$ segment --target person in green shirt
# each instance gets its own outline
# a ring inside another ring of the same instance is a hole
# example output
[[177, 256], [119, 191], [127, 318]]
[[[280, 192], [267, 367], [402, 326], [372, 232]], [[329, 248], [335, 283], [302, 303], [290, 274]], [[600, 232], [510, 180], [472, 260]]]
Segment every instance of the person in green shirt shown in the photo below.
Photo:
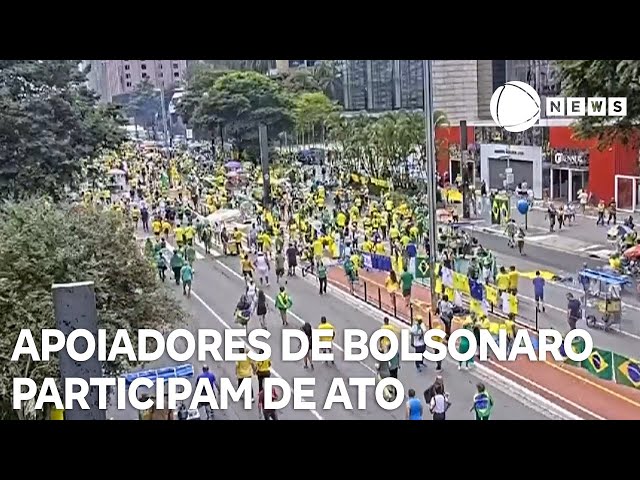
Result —
[[475, 420], [489, 420], [494, 403], [492, 398], [486, 390], [484, 384], [478, 383], [476, 387], [478, 392], [474, 395], [473, 404], [470, 411], [475, 412]]
[[159, 276], [162, 282], [164, 282], [166, 277], [165, 274], [167, 268], [166, 263], [166, 262], [162, 253], [162, 251], [158, 251], [155, 255], [155, 260], [158, 271]]
[[173, 256], [171, 258], [170, 262], [170, 266], [174, 274], [174, 278], [176, 283], [176, 285], [180, 285], [181, 274], [181, 270], [184, 265], [184, 261], [183, 258], [178, 250], [174, 250]]
[[411, 300], [411, 295], [412, 285], [414, 278], [412, 273], [408, 271], [406, 264], [404, 270], [400, 277], [400, 282], [403, 296], [406, 302], [408, 308]]
[[278, 294], [276, 297], [275, 305], [276, 309], [280, 312], [281, 317], [283, 326], [288, 326], [287, 315], [288, 310], [292, 307], [292, 301], [286, 291], [284, 286], [281, 286]]
[[319, 260], [317, 267], [317, 275], [319, 282], [319, 294], [321, 295], [326, 294], [327, 288], [327, 269], [322, 260]]
[[194, 246], [193, 245], [192, 241], [189, 241], [187, 245], [184, 248], [184, 252], [185, 260], [192, 266], [192, 270], [193, 268], [194, 263], [196, 259], [196, 250]]
[[181, 269], [180, 274], [182, 280], [183, 286], [183, 294], [190, 298], [192, 285], [193, 271], [191, 266], [188, 262], [183, 265]]

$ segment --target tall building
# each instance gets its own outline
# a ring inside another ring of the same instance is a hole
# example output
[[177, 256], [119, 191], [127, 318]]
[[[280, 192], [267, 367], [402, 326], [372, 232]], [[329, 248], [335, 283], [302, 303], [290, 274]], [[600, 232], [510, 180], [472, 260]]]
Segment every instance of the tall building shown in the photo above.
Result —
[[541, 118], [546, 118], [545, 105], [545, 98], [548, 96], [560, 96], [561, 92], [561, 85], [560, 76], [553, 64], [552, 60], [510, 60], [506, 62], [507, 79], [510, 81], [516, 80], [521, 81], [530, 85], [538, 92], [541, 98]]
[[[347, 111], [365, 111], [379, 112], [398, 109], [423, 109], [424, 91], [423, 60], [346, 60], [343, 73], [344, 93], [344, 106]], [[434, 108], [445, 112], [452, 123], [462, 120], [472, 121], [490, 118], [489, 105], [491, 96], [495, 88], [505, 82], [505, 61], [479, 60], [433, 60], [432, 73], [434, 96]]]
[[312, 68], [320, 60], [275, 60], [275, 67], [276, 73], [286, 73], [292, 70], [303, 68]]
[[88, 76], [89, 86], [100, 95], [101, 101], [110, 103], [116, 96], [132, 93], [140, 82], [147, 81], [156, 88], [169, 89], [181, 84], [184, 79], [187, 68], [187, 60], [89, 60], [84, 63], [87, 63], [92, 67]]

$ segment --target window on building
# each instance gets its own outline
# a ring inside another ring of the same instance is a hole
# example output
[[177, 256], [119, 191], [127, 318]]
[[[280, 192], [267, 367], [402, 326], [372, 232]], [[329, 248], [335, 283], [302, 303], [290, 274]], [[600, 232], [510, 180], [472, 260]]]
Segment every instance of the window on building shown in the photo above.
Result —
[[125, 64], [124, 69], [126, 70], [130, 70], [130, 66], [129, 64]]
[[146, 64], [141, 64], [141, 70], [146, 70], [147, 66], [146, 68]]
[[132, 83], [130, 82], [126, 82], [126, 87], [129, 87], [129, 89], [132, 85]]
[[163, 69], [163, 65], [160, 61], [158, 64], [158, 69], [161, 70]]
[[143, 72], [141, 75], [142, 78], [144, 79], [148, 78], [148, 77], [147, 73]]
[[179, 69], [179, 64], [177, 63], [173, 63], [173, 69], [177, 69], [175, 70]]
[[180, 75], [179, 72], [174, 72], [174, 76], [175, 78], [179, 78]]
[[131, 75], [132, 74], [129, 73], [125, 74], [125, 78], [128, 79], [132, 78], [131, 77]]
[[159, 77], [157, 78], [163, 78], [163, 72], [158, 72], [157, 76]]

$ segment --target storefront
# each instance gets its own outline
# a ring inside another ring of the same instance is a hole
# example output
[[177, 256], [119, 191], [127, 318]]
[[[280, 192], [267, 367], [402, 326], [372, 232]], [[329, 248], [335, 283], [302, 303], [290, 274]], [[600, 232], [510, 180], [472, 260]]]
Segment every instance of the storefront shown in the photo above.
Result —
[[550, 155], [549, 182], [548, 196], [552, 199], [561, 199], [565, 201], [572, 201], [577, 200], [577, 195], [580, 190], [587, 188], [589, 177], [589, 150], [577, 150], [563, 149], [561, 150], [552, 150]]
[[[603, 150], [597, 149], [597, 140], [579, 140], [574, 138], [572, 129], [567, 126], [551, 126], [549, 130], [549, 144], [552, 156], [552, 161], [561, 160], [556, 169], [552, 164], [553, 180], [549, 184], [555, 187], [551, 198], [569, 198], [575, 201], [579, 185], [586, 185], [587, 190], [591, 193], [594, 200], [604, 199], [606, 202], [615, 197], [616, 185], [616, 176], [622, 175], [633, 176], [638, 174], [638, 155], [637, 150], [620, 144], [616, 144]], [[627, 189], [625, 184], [618, 187], [621, 195], [629, 198], [627, 203], [631, 204], [633, 187]]]
[[[447, 171], [453, 180], [461, 170], [460, 159], [461, 161], [460, 142], [460, 125], [444, 127], [437, 128], [435, 133], [437, 153], [437, 170], [442, 176]], [[467, 126], [467, 133], [468, 143], [471, 153], [465, 151], [465, 161], [471, 161], [475, 160], [475, 151], [473, 147], [474, 131], [474, 127]]]
[[501, 144], [480, 144], [480, 164], [481, 178], [489, 189], [513, 189], [521, 183], [526, 182], [529, 188], [533, 190], [534, 198], [542, 198], [543, 189], [542, 178], [542, 148], [535, 146], [517, 146]]

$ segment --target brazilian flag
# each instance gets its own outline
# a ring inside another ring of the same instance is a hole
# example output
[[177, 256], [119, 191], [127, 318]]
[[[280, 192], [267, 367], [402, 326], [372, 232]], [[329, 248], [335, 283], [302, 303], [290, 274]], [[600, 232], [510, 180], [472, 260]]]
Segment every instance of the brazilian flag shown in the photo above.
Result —
[[429, 261], [428, 257], [422, 257], [418, 256], [415, 260], [416, 267], [415, 270], [415, 279], [425, 278], [429, 277]]
[[[584, 339], [580, 338], [576, 338], [572, 343], [571, 347], [574, 352], [579, 354], [583, 352], [586, 346]], [[568, 365], [579, 367], [580, 363], [572, 360], [567, 357], [564, 347], [564, 341], [560, 347], [559, 351], [563, 358], [563, 362]]]
[[616, 383], [640, 389], [640, 362], [614, 353], [613, 356], [613, 362], [615, 373]]
[[612, 380], [614, 375], [614, 361], [612, 352], [596, 348], [594, 348], [589, 357], [583, 361], [582, 360], [581, 366], [597, 377], [606, 380]]

